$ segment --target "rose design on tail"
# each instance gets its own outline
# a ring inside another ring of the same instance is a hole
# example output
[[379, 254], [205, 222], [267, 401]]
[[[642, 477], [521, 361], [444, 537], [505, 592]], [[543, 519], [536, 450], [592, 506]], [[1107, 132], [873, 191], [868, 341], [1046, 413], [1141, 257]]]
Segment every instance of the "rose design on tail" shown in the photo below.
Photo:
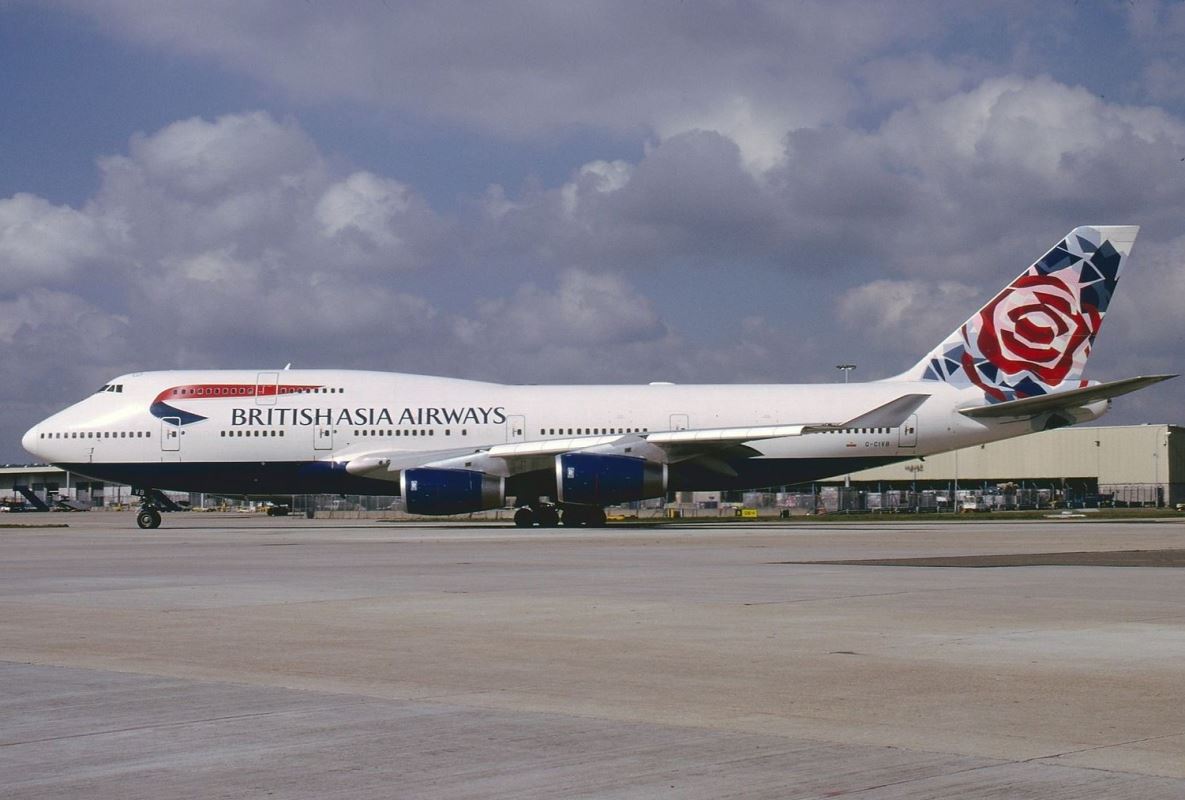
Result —
[[1002, 391], [986, 383], [974, 367], [977, 356], [999, 370], [996, 380], [1002, 375], [1014, 386], [1027, 377], [1048, 387], [1059, 386], [1072, 372], [1080, 374], [1090, 353], [1092, 341], [1102, 322], [1102, 314], [1094, 307], [1082, 301], [1081, 284], [1068, 282], [1070, 269], [1054, 273], [1022, 276], [998, 295], [962, 328], [967, 347], [962, 360], [971, 380], [997, 399], [1005, 399]]
[[1078, 227], [961, 326], [905, 375], [982, 389], [989, 402], [997, 402], [1042, 395], [1083, 385], [1083, 371], [1118, 280], [1119, 272], [1138, 230], [1135, 226], [1083, 227]]

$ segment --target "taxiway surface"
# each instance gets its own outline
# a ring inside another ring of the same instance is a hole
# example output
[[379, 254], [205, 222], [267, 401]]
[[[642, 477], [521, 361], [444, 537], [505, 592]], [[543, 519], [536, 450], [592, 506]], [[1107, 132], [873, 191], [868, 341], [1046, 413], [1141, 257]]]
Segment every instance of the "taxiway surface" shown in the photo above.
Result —
[[878, 524], [697, 525], [575, 531], [175, 514], [156, 532], [134, 530], [130, 514], [45, 515], [65, 529], [0, 529], [0, 795], [9, 798], [272, 797], [902, 797], [1181, 798], [1185, 790], [1185, 569], [1023, 563], [994, 567], [790, 563], [795, 562], [1185, 549], [1185, 524], [1178, 521]]

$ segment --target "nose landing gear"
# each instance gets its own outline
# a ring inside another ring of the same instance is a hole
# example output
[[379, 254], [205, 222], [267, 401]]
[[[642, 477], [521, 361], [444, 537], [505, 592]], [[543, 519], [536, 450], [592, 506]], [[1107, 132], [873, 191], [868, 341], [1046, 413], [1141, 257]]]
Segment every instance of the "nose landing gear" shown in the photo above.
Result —
[[136, 516], [136, 523], [140, 529], [155, 529], [161, 527], [161, 511], [177, 511], [182, 510], [182, 506], [177, 505], [158, 489], [145, 489], [133, 486], [132, 493], [141, 498], [141, 506]]
[[136, 521], [139, 528], [144, 529], [155, 529], [159, 527], [161, 523], [161, 514], [157, 509], [147, 506], [143, 506], [137, 514]]

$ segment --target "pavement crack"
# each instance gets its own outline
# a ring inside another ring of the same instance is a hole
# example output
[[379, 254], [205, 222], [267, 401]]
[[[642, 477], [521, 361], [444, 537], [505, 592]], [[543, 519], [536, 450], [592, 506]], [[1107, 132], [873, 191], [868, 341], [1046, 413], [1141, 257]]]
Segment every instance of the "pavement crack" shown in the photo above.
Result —
[[[1169, 733], [1129, 740], [1109, 743], [1070, 750], [1058, 753], [1039, 756], [1024, 760], [1019, 763], [1032, 763], [1041, 761], [1058, 759], [1067, 756], [1083, 753], [1104, 750], [1112, 748], [1139, 744], [1159, 740], [1185, 736], [1185, 731], [1178, 731]], [[1082, 766], [1086, 769], [1096, 769], [1109, 772], [1121, 772], [1122, 770], [1105, 769], [1096, 767]]]

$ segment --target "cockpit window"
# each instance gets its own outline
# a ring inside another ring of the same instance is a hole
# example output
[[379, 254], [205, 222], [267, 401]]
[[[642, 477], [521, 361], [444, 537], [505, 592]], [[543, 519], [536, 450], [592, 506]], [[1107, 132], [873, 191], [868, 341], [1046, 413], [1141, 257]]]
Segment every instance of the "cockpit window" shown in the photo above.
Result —
[[123, 389], [123, 385], [105, 384], [95, 393], [111, 392], [122, 393]]

